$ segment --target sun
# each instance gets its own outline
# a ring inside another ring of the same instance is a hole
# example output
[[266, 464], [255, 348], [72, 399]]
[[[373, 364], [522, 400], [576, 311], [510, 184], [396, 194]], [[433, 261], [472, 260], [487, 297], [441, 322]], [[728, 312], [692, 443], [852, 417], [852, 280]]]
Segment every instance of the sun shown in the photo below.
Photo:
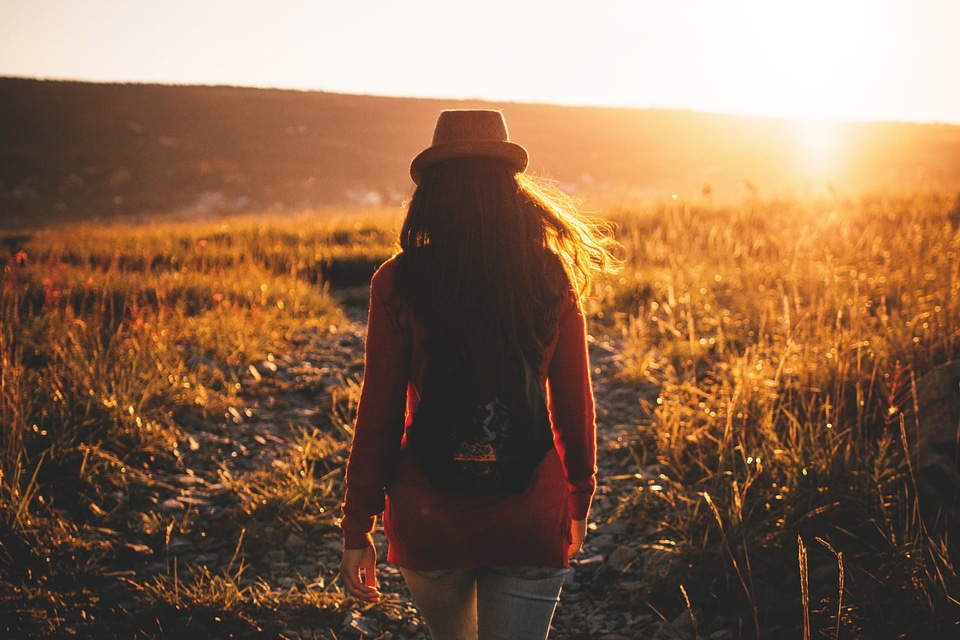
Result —
[[791, 122], [794, 140], [794, 147], [799, 165], [806, 173], [810, 180], [817, 184], [832, 181], [835, 177], [836, 171], [846, 162], [849, 151], [849, 130], [841, 123], [824, 120], [798, 119]]

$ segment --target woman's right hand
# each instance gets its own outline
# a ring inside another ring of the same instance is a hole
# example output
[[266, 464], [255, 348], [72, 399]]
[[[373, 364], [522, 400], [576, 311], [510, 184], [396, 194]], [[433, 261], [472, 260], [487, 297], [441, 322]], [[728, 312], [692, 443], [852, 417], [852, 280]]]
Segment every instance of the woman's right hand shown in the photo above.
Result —
[[382, 593], [377, 589], [376, 572], [377, 553], [372, 543], [370, 545], [359, 549], [345, 549], [340, 564], [340, 574], [347, 591], [355, 597], [366, 602], [375, 603], [379, 602]]

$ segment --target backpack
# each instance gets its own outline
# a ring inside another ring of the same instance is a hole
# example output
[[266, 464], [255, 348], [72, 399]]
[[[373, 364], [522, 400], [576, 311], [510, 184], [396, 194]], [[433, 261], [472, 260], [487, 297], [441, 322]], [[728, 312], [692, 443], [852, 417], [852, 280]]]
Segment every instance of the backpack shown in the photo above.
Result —
[[427, 361], [420, 400], [408, 432], [408, 441], [433, 486], [446, 491], [491, 490], [517, 494], [524, 491], [536, 467], [555, 443], [544, 393], [537, 373], [521, 353], [504, 358], [482, 341], [472, 340], [461, 354]]

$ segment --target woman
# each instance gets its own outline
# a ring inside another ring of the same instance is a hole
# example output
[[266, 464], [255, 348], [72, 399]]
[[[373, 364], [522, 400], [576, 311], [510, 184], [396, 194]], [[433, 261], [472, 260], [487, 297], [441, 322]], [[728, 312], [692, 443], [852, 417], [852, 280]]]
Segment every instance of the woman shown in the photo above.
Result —
[[[411, 175], [416, 185], [400, 235], [401, 253], [381, 266], [372, 279], [363, 382], [343, 508], [344, 553], [340, 572], [349, 593], [370, 603], [380, 599], [375, 578], [376, 553], [371, 537], [377, 514], [383, 512], [390, 562], [397, 564], [435, 640], [450, 638], [546, 638], [568, 565], [583, 543], [595, 482], [596, 433], [584, 319], [578, 300], [591, 276], [610, 269], [609, 240], [566, 205], [564, 200], [526, 177], [527, 150], [509, 140], [502, 113], [488, 110], [451, 110], [440, 113], [432, 144], [411, 162]], [[426, 365], [469, 347], [478, 337], [477, 327], [486, 327], [484, 350], [523, 355], [546, 389], [554, 441], [519, 491], [445, 489], [432, 485], [408, 438], [423, 388]]]

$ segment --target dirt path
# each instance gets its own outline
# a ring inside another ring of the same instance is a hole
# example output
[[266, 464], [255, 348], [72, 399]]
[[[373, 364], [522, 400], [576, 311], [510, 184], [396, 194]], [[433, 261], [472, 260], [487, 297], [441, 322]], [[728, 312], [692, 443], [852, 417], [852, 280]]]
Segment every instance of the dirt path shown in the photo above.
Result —
[[[180, 416], [189, 439], [181, 457], [182, 470], [159, 481], [165, 488], [152, 497], [161, 513], [206, 521], [213, 531], [219, 518], [236, 505], [236, 497], [225, 484], [225, 480], [268, 468], [284, 458], [304, 427], [330, 429], [330, 393], [348, 382], [361, 380], [365, 321], [365, 291], [346, 291], [343, 322], [324, 331], [299, 336], [294, 351], [256, 364], [244, 374], [239, 402], [216, 423]], [[656, 574], [657, 555], [644, 546], [644, 536], [619, 522], [610, 522], [620, 502], [651, 470], [640, 469], [634, 453], [635, 425], [644, 419], [640, 401], [644, 393], [648, 402], [656, 398], [656, 390], [639, 391], [616, 382], [619, 346], [612, 338], [596, 338], [590, 344], [599, 426], [599, 486], [591, 516], [591, 532], [564, 588], [551, 636], [554, 640], [634, 638], [659, 632], [663, 638], [684, 638], [681, 619], [674, 635], [663, 635], [669, 626], [640, 604], [639, 597], [651, 588], [647, 582]], [[338, 589], [337, 572], [341, 547], [338, 530], [310, 539], [295, 533], [282, 534], [270, 525], [252, 523], [246, 534], [243, 558], [247, 573], [280, 592], [293, 588]], [[287, 638], [405, 638], [423, 640], [429, 638], [396, 568], [382, 563], [379, 574], [386, 597], [384, 605], [348, 609], [338, 628], [331, 628], [329, 619], [281, 631]], [[180, 566], [206, 565], [213, 574], [236, 567], [237, 531], [198, 537], [196, 526], [190, 535], [171, 534], [166, 553], [176, 554]], [[169, 572], [169, 557], [161, 558], [144, 546], [136, 544], [130, 577], [142, 581]], [[383, 536], [377, 535], [382, 558], [386, 556]]]

